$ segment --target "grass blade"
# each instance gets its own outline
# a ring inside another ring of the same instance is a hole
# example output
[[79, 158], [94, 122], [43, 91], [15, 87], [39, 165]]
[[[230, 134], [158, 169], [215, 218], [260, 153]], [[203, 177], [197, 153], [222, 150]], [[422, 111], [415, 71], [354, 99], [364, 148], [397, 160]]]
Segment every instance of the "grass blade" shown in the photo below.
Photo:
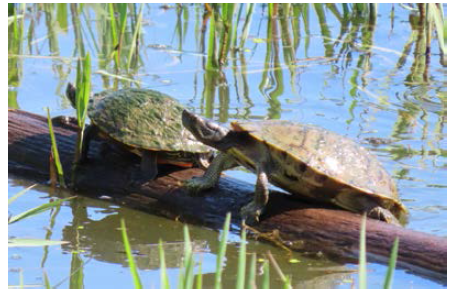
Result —
[[48, 210], [58, 206], [62, 203], [62, 202], [67, 201], [72, 199], [76, 197], [68, 197], [70, 198], [62, 199], [58, 199], [53, 201], [49, 203], [43, 204], [37, 207], [28, 210], [19, 214], [20, 215], [13, 216], [9, 219], [8, 224], [11, 224], [29, 217], [34, 216]]
[[50, 115], [50, 111], [48, 107], [47, 108], [47, 116], [49, 132], [51, 140], [51, 150], [53, 155], [55, 166], [57, 170], [59, 184], [64, 188], [66, 187], [64, 177], [63, 170], [59, 156], [59, 154], [55, 136], [53, 130], [52, 119], [51, 121]]
[[366, 289], [367, 287], [366, 256], [366, 237], [365, 233], [366, 229], [366, 214], [364, 214], [362, 218], [362, 221], [360, 231], [360, 242], [359, 263], [359, 288], [362, 289]]
[[184, 228], [184, 245], [185, 243], [184, 252], [184, 277], [183, 288], [186, 289], [192, 289], [193, 287], [194, 276], [193, 272], [194, 262], [191, 242], [189, 232], [187, 225], [185, 225]]
[[15, 238], [13, 239], [8, 239], [8, 247], [35, 247], [40, 246], [59, 245], [70, 243], [67, 241], [48, 240], [46, 239], [23, 239]]
[[202, 263], [200, 258], [198, 265], [198, 269], [196, 279], [196, 289], [202, 289]]
[[256, 253], [252, 253], [249, 269], [247, 277], [247, 282], [246, 289], [257, 289], [256, 282], [256, 264], [257, 262]]
[[267, 255], [268, 257], [273, 266], [274, 266], [275, 270], [283, 282], [283, 288], [288, 289], [292, 289], [291, 281], [289, 277], [284, 275], [284, 274], [273, 256], [269, 250], [267, 253]]
[[[138, 41], [140, 34], [141, 27], [142, 21], [143, 10], [144, 4], [141, 3], [135, 29], [133, 36], [133, 37], [129, 51], [128, 61], [127, 66], [127, 70], [128, 72], [130, 68], [132, 63], [133, 58], [133, 54], [136, 52], [137, 54], [137, 44], [139, 43]], [[138, 58], [136, 53], [135, 59], [136, 58]]]
[[396, 237], [392, 249], [389, 262], [388, 270], [386, 275], [384, 284], [383, 288], [386, 289], [390, 289], [392, 285], [393, 277], [396, 265], [397, 256], [398, 256], [399, 239], [400, 238]]
[[36, 186], [38, 185], [36, 184], [34, 184], [18, 192], [10, 198], [8, 200], [8, 205], [9, 205], [13, 202], [18, 198]]
[[270, 289], [270, 269], [268, 260], [264, 260], [263, 267], [263, 274], [262, 289]]
[[236, 289], [244, 289], [245, 281], [246, 258], [246, 230], [244, 226], [242, 226], [242, 227], [239, 252], [238, 265], [237, 274]]
[[134, 285], [136, 289], [142, 289], [142, 285], [132, 254], [131, 249], [128, 238], [124, 219], [122, 217], [120, 221], [121, 226], [122, 238], [123, 243], [130, 269], [131, 274], [132, 276]]
[[170, 289], [170, 287], [166, 269], [165, 256], [165, 255], [161, 238], [159, 241], [159, 245], [160, 265], [160, 285], [161, 289]]
[[219, 250], [217, 258], [216, 266], [215, 281], [215, 289], [220, 289], [222, 286], [222, 272], [223, 268], [222, 266], [226, 251], [227, 241], [231, 218], [231, 213], [227, 213], [222, 234], [222, 235], [219, 246]]

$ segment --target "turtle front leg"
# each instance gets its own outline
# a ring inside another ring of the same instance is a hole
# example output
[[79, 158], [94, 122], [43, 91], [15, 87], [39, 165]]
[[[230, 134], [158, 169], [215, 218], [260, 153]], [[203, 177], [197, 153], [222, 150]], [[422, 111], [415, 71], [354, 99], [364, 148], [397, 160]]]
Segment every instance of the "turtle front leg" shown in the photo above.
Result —
[[203, 176], [199, 177], [195, 177], [191, 179], [184, 182], [184, 185], [189, 189], [195, 193], [199, 192], [199, 191], [208, 189], [214, 187], [217, 183], [220, 177], [221, 171], [232, 168], [238, 165], [232, 156], [225, 153], [219, 153], [213, 160], [210, 165], [205, 172]]
[[241, 217], [245, 222], [247, 224], [253, 224], [259, 222], [259, 216], [262, 214], [263, 210], [267, 203], [269, 198], [269, 183], [267, 174], [262, 167], [257, 167], [257, 178], [255, 191], [254, 198], [251, 202], [244, 206], [240, 211]]
[[142, 173], [141, 172], [142, 177], [145, 181], [152, 180], [153, 180], [157, 177], [158, 171], [157, 156], [157, 152], [151, 151], [145, 150], [147, 151], [143, 151], [140, 168]]

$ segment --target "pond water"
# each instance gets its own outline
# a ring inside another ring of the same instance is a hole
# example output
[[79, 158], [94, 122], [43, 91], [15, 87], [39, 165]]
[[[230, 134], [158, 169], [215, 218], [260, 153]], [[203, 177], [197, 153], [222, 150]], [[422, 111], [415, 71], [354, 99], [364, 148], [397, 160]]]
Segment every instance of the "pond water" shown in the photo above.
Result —
[[[118, 62], [114, 59], [108, 5], [29, 4], [17, 20], [22, 36], [15, 42], [10, 39], [14, 34], [14, 27], [9, 25], [9, 84], [8, 97], [9, 107], [45, 115], [45, 107], [50, 107], [52, 116], [76, 114], [63, 94], [68, 81], [75, 81], [77, 57], [88, 51], [92, 59], [92, 91], [96, 92], [108, 88], [138, 87], [155, 89], [170, 95], [198, 113], [221, 122], [236, 119], [282, 119], [315, 124], [356, 140], [375, 153], [397, 182], [400, 197], [410, 212], [407, 228], [447, 237], [447, 231], [447, 123], [447, 78], [446, 61], [441, 56], [437, 38], [431, 39], [429, 55], [423, 53], [424, 40], [416, 29], [417, 13], [400, 5], [380, 4], [372, 27], [364, 16], [351, 15], [342, 19], [342, 6], [309, 5], [301, 6], [301, 17], [296, 15], [298, 7], [293, 8], [294, 16], [268, 20], [267, 5], [254, 5], [247, 37], [240, 43], [248, 5], [244, 5], [237, 29], [240, 50], [231, 50], [220, 71], [204, 70], [208, 63], [209, 22], [203, 22], [204, 5], [142, 4], [142, 30], [135, 56], [129, 59], [135, 24], [139, 14], [140, 4], [128, 6], [129, 15]], [[63, 240], [70, 242], [60, 246], [9, 248], [9, 286], [15, 286], [21, 283], [31, 287], [43, 287], [45, 273], [49, 278], [50, 284], [59, 288], [71, 288], [71, 270], [76, 262], [82, 263], [84, 288], [132, 288], [133, 284], [120, 241], [119, 218], [125, 218], [134, 247], [140, 275], [145, 288], [159, 288], [159, 262], [156, 249], [159, 238], [167, 242], [169, 277], [172, 287], [176, 286], [183, 236], [183, 224], [95, 200], [80, 197], [56, 211], [46, 213], [9, 226], [9, 237]], [[299, 263], [289, 263], [283, 250], [250, 240], [247, 250], [261, 255], [270, 249], [279, 263], [284, 273], [291, 276], [294, 288], [350, 288], [358, 286], [357, 266], [353, 264], [340, 264], [296, 254]], [[218, 232], [190, 225], [191, 235], [201, 261], [205, 287], [213, 287], [217, 248]], [[62, 195], [49, 190], [46, 186], [37, 186], [9, 206], [9, 213], [14, 215]], [[408, 273], [399, 269], [395, 273], [393, 288], [442, 288], [447, 286]], [[239, 237], [231, 233], [224, 272], [224, 287], [233, 288], [235, 283], [236, 259]], [[369, 263], [369, 288], [382, 288], [386, 266]], [[33, 183], [10, 176], [9, 183], [9, 197]], [[240, 169], [226, 172], [231, 176], [253, 183], [256, 177]], [[281, 282], [273, 272], [270, 280], [273, 287], [281, 287]], [[234, 16], [238, 16], [238, 4]]]

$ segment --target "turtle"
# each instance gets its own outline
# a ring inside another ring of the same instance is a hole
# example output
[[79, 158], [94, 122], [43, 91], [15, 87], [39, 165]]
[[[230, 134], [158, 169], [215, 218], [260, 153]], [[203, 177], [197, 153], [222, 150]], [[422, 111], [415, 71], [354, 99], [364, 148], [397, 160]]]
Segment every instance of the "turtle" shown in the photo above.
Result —
[[[197, 141], [190, 132], [183, 127], [180, 117], [184, 107], [173, 98], [163, 93], [148, 89], [127, 88], [118, 90], [106, 90], [91, 96], [88, 106], [87, 114], [92, 123], [86, 128], [82, 146], [81, 163], [87, 161], [90, 141], [97, 136], [107, 139], [141, 157], [140, 172], [134, 175], [137, 182], [141, 182], [154, 179], [158, 173], [158, 164], [169, 164], [186, 167], [197, 166], [206, 168], [213, 156], [213, 152], [211, 148]], [[66, 89], [66, 95], [75, 109], [76, 89], [70, 82]]]
[[256, 186], [253, 200], [242, 208], [240, 212], [243, 220], [249, 223], [256, 223], [268, 201], [269, 192], [268, 187], [269, 183], [288, 191], [294, 196], [316, 202], [329, 203], [349, 211], [362, 213], [366, 212], [369, 217], [398, 225], [406, 219], [407, 209], [400, 201], [395, 182], [376, 157], [366, 149], [350, 139], [320, 127], [313, 125], [281, 120], [241, 121], [230, 122], [230, 129], [203, 118], [185, 109], [182, 114], [182, 123], [198, 140], [220, 151], [202, 177], [196, 177], [185, 182], [186, 187], [196, 192], [215, 186], [219, 179], [221, 171], [240, 165], [256, 174]]

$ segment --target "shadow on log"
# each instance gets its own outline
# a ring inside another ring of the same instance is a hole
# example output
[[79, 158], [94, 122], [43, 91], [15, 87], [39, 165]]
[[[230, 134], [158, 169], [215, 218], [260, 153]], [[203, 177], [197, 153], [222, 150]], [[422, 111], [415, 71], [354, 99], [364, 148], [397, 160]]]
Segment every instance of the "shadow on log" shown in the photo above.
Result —
[[[195, 197], [182, 187], [182, 181], [204, 173], [199, 169], [176, 169], [166, 166], [161, 166], [159, 177], [143, 186], [135, 186], [129, 183], [128, 175], [133, 168], [138, 168], [139, 159], [129, 154], [118, 151], [107, 152], [101, 156], [101, 142], [93, 141], [90, 151], [91, 160], [77, 170], [76, 187], [83, 195], [97, 198], [108, 194], [109, 200], [128, 207], [182, 221], [217, 228], [221, 228], [227, 211], [238, 216], [240, 208], [250, 200], [254, 190], [253, 185], [224, 176], [217, 187]], [[287, 194], [271, 191], [267, 210], [256, 229], [268, 232], [278, 229], [280, 238], [288, 242], [293, 250], [324, 253], [336, 261], [357, 262], [358, 256], [361, 216], [332, 207], [306, 203], [292, 199]], [[369, 261], [386, 263], [395, 238], [399, 237], [400, 242], [398, 260], [397, 264], [413, 273], [427, 277], [442, 283], [446, 283], [447, 262], [447, 244], [445, 238], [401, 228], [368, 218], [367, 223], [366, 243]], [[49, 176], [49, 155], [51, 146], [46, 118], [41, 116], [18, 110], [9, 110], [8, 115], [8, 165], [10, 173], [47, 183]], [[53, 125], [67, 183], [70, 179], [73, 155], [75, 147], [77, 127], [68, 125]], [[238, 228], [240, 219], [233, 216], [233, 222]]]

